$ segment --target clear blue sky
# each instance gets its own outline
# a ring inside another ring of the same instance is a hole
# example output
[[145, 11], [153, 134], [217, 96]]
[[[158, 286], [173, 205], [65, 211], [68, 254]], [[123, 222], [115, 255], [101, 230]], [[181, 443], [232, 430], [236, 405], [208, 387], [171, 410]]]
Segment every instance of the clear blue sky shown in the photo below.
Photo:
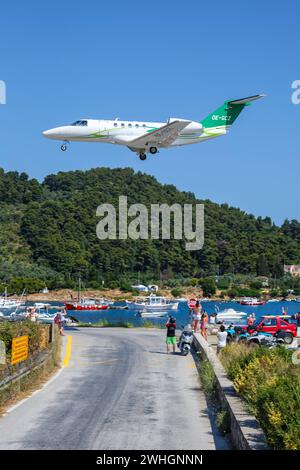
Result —
[[[154, 0], [150, 2], [115, 0], [111, 2], [85, 1], [17, 2], [12, 0], [1, 6], [0, 27], [0, 79], [7, 83], [7, 104], [0, 107], [0, 166], [7, 170], [24, 171], [40, 180], [49, 173], [102, 166], [117, 167], [131, 167], [153, 175], [162, 182], [175, 184], [179, 189], [192, 191], [199, 197], [227, 203], [257, 215], [270, 215], [277, 224], [288, 218], [300, 218], [299, 190], [300, 156], [300, 107], [291, 103], [291, 82], [300, 78], [299, 59], [299, 1], [261, 1], [160, 1]], [[125, 147], [91, 143], [73, 143], [65, 154], [60, 151], [58, 142], [46, 140], [41, 134], [42, 130], [68, 123], [83, 117], [152, 120], [165, 120], [169, 117], [201, 119], [227, 99], [234, 99], [257, 93], [267, 93], [267, 98], [256, 102], [244, 111], [227, 136], [197, 145], [165, 150], [143, 163]]]

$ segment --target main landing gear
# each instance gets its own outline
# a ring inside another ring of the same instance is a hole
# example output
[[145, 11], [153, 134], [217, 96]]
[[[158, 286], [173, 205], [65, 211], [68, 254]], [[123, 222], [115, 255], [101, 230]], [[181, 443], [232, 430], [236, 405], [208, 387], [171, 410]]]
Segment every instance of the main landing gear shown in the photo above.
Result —
[[[141, 160], [143, 161], [146, 160], [147, 156], [145, 152], [146, 151], [142, 151], [138, 154], [140, 159]], [[152, 154], [156, 154], [158, 151], [157, 147], [153, 146], [149, 147], [149, 152]]]

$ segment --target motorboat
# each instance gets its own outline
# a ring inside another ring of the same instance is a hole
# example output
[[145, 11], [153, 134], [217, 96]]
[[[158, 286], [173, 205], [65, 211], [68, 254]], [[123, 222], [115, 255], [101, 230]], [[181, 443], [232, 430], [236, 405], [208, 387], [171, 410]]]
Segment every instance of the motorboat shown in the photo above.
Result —
[[240, 300], [240, 304], [242, 305], [255, 306], [263, 305], [267, 302], [266, 301], [257, 299], [257, 298], [248, 297], [244, 297], [244, 298]]
[[219, 323], [223, 321], [228, 322], [236, 322], [247, 317], [248, 314], [244, 312], [239, 312], [231, 308], [220, 311], [219, 311], [216, 316], [216, 323]]
[[148, 311], [146, 309], [138, 312], [137, 315], [138, 316], [142, 318], [159, 318], [164, 317], [168, 314], [166, 313], [168, 312], [160, 311], [155, 312], [157, 311], [152, 312]]
[[157, 296], [153, 294], [147, 297], [143, 297], [135, 301], [130, 301], [126, 300], [126, 304], [128, 308], [133, 310], [148, 311], [159, 311], [178, 310], [179, 301], [173, 301], [162, 296]]

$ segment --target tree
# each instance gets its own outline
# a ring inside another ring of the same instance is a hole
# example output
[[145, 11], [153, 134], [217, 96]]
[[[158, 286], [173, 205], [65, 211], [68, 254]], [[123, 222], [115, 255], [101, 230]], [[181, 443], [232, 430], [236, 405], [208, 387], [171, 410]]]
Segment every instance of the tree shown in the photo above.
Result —
[[257, 259], [256, 270], [256, 272], [258, 276], [268, 276], [269, 274], [269, 267], [266, 259], [264, 255], [262, 254], [260, 254]]
[[216, 288], [215, 281], [211, 278], [205, 278], [201, 280], [200, 283], [204, 296], [210, 297], [210, 296], [215, 294], [216, 292]]

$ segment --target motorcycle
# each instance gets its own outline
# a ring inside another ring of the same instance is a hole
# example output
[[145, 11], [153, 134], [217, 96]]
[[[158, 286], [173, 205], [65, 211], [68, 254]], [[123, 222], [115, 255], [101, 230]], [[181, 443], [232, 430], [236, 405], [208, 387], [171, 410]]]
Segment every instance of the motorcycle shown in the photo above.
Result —
[[180, 350], [180, 351], [183, 356], [187, 356], [189, 354], [193, 340], [193, 330], [190, 324], [185, 325], [187, 326], [181, 327], [184, 329], [183, 330], [179, 338], [177, 345]]

